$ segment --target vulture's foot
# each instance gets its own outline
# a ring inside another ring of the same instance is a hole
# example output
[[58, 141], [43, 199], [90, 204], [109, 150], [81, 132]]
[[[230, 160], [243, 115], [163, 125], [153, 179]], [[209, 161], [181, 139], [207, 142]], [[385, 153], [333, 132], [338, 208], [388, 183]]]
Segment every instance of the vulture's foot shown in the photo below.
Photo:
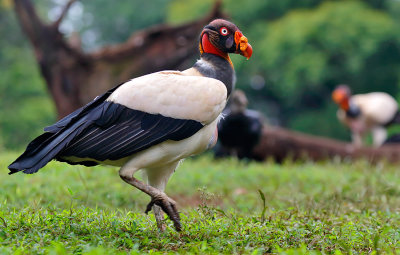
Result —
[[180, 218], [176, 205], [176, 202], [172, 199], [168, 197], [165, 193], [161, 192], [160, 193], [152, 197], [152, 198], [149, 204], [147, 205], [145, 213], [147, 214], [152, 209], [153, 205], [157, 205], [161, 207], [163, 211], [167, 214], [174, 224], [174, 226], [177, 231], [181, 231], [181, 227]]

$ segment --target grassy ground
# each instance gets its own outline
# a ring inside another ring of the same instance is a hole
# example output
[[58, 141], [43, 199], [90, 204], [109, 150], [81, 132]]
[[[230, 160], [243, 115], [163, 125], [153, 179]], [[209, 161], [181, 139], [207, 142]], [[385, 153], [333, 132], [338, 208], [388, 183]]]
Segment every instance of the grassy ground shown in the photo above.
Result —
[[292, 254], [315, 253], [337, 254], [346, 253], [395, 253], [400, 247], [400, 172], [398, 166], [383, 164], [373, 165], [360, 161], [352, 163], [340, 162], [313, 163], [307, 162], [298, 163], [288, 162], [278, 166], [272, 162], [243, 164], [234, 160], [213, 161], [208, 155], [188, 160], [181, 165], [169, 183], [166, 192], [178, 202], [184, 228], [181, 233], [175, 232], [170, 223], [166, 233], [159, 233], [156, 228], [153, 215], [146, 216], [143, 212], [150, 198], [121, 181], [115, 168], [100, 167], [88, 168], [53, 162], [34, 175], [15, 174], [8, 177], [6, 167], [18, 154], [2, 153], [0, 157], [0, 214], [0, 254], [54, 254], [77, 253], [87, 254], [146, 253], [238, 253], [254, 254], [273, 253]]

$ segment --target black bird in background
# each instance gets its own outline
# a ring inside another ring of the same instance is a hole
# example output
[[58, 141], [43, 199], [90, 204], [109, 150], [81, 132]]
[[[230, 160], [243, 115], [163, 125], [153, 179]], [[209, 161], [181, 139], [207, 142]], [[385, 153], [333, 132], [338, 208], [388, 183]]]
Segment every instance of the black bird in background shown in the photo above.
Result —
[[218, 126], [219, 143], [216, 149], [215, 157], [233, 156], [241, 159], [245, 158], [254, 159], [252, 152], [254, 148], [260, 141], [262, 133], [263, 122], [260, 114], [256, 111], [247, 109], [248, 101], [244, 92], [240, 90], [235, 90], [231, 98], [230, 103], [226, 110], [223, 112], [224, 116], [219, 123]]

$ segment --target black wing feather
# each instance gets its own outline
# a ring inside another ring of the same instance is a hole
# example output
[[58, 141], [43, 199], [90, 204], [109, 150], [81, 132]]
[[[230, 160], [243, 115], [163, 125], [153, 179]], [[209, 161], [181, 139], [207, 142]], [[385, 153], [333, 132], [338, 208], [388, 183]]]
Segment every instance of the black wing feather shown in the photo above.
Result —
[[[109, 106], [100, 119], [88, 127], [71, 142], [71, 146], [66, 147], [57, 157], [62, 159], [69, 156], [73, 156], [81, 158], [91, 158], [97, 161], [116, 160], [129, 156], [146, 149], [154, 145], [167, 140], [181, 140], [190, 137], [203, 127], [202, 123], [192, 120], [175, 119], [157, 114], [151, 114], [136, 110], [131, 109], [121, 105], [109, 102], [106, 102]], [[105, 118], [110, 120], [104, 123]], [[91, 138], [87, 139], [89, 133]]]
[[[85, 116], [105, 101], [120, 85], [118, 85], [100, 96], [96, 97], [93, 101], [71, 113], [53, 125], [45, 128], [43, 134], [39, 136], [29, 143], [24, 153], [17, 158], [13, 163], [8, 166], [11, 174], [24, 170], [24, 173], [33, 173], [37, 171], [55, 157], [58, 152], [69, 143], [72, 139], [82, 128], [78, 128], [79, 124], [85, 123], [87, 116]], [[57, 141], [62, 143], [60, 145]]]
[[[20, 171], [27, 173], [34, 173], [53, 159], [67, 162], [71, 164], [80, 164], [88, 166], [93, 166], [104, 160], [117, 160], [131, 155], [167, 140], [181, 140], [190, 137], [203, 127], [202, 123], [192, 120], [175, 119], [157, 114], [151, 114], [129, 108], [109, 101], [105, 101], [115, 88], [96, 99], [84, 107], [72, 113], [55, 124], [46, 128], [46, 132], [32, 141], [22, 155], [8, 167], [11, 174]], [[71, 156], [86, 159], [79, 162], [75, 162], [64, 158]]]
[[101, 95], [96, 97], [95, 99], [84, 106], [76, 110], [54, 124], [50, 126], [44, 128], [45, 133], [46, 132], [55, 133], [66, 127], [69, 124], [80, 117], [86, 114], [94, 108], [98, 106], [104, 102], [121, 84], [109, 90], [105, 93]]

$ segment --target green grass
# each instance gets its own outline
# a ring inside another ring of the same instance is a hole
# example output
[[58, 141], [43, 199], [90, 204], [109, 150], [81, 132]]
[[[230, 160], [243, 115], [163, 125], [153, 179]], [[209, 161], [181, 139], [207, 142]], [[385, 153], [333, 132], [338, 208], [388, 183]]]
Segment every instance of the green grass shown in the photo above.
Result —
[[231, 160], [214, 161], [207, 155], [185, 161], [173, 175], [165, 192], [178, 202], [184, 228], [181, 233], [175, 232], [170, 221], [166, 221], [168, 227], [166, 233], [158, 233], [152, 213], [146, 216], [143, 212], [150, 198], [121, 181], [115, 168], [103, 167], [88, 168], [53, 162], [34, 175], [17, 174], [8, 176], [6, 167], [18, 154], [5, 152], [0, 155], [0, 209], [0, 254], [64, 254], [68, 253], [93, 254], [191, 253], [256, 254], [270, 253], [287, 254], [322, 253], [326, 254], [395, 253], [400, 246], [400, 172], [397, 166], [383, 163], [371, 165], [364, 161], [351, 162], [289, 162], [279, 165], [272, 162], [247, 164]]

